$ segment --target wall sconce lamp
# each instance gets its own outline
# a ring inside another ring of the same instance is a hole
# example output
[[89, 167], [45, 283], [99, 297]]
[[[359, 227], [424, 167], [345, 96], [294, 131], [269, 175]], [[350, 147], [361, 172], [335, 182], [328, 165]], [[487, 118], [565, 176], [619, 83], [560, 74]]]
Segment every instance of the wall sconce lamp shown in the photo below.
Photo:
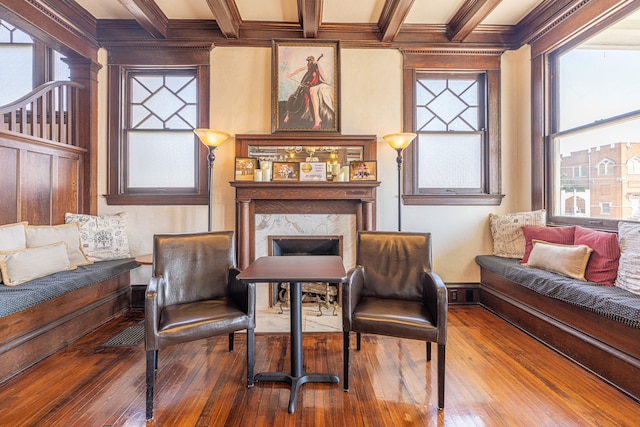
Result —
[[208, 157], [207, 155], [208, 164], [209, 199], [208, 208], [208, 231], [212, 231], [212, 210], [213, 168], [215, 157], [214, 150], [223, 143], [231, 136], [228, 133], [212, 129], [197, 128], [199, 129], [194, 129], [194, 133], [198, 136], [200, 140], [208, 149]]
[[388, 143], [390, 147], [396, 150], [397, 154], [396, 163], [397, 161], [398, 187], [398, 231], [401, 231], [401, 168], [403, 160], [403, 150], [408, 147], [411, 142], [418, 136], [414, 133], [394, 133], [394, 134], [383, 135], [383, 139]]

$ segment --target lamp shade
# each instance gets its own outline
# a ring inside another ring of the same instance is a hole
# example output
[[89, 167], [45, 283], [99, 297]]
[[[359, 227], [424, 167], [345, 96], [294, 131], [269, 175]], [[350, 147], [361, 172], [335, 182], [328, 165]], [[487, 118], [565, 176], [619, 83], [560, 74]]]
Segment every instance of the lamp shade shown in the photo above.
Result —
[[383, 138], [393, 149], [400, 150], [404, 149], [418, 136], [414, 133], [394, 133], [392, 134], [384, 135]]
[[230, 137], [230, 134], [219, 130], [211, 129], [197, 128], [199, 129], [194, 129], [194, 133], [198, 136], [202, 143], [208, 147], [218, 147]]

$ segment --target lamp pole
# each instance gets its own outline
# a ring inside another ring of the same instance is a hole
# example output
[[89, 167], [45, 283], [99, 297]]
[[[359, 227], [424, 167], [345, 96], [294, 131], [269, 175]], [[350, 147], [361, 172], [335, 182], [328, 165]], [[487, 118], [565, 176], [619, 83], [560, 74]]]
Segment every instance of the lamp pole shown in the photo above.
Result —
[[403, 161], [402, 153], [403, 149], [401, 148], [396, 148], [397, 156], [396, 160], [397, 164], [397, 180], [398, 208], [398, 231], [401, 231], [401, 169]]
[[207, 146], [208, 150], [208, 154], [207, 158], [208, 162], [208, 192], [209, 196], [208, 205], [208, 231], [211, 232], [212, 230], [212, 197], [213, 181], [212, 183], [213, 177], [213, 169], [215, 158], [214, 149], [215, 151], [216, 146]]

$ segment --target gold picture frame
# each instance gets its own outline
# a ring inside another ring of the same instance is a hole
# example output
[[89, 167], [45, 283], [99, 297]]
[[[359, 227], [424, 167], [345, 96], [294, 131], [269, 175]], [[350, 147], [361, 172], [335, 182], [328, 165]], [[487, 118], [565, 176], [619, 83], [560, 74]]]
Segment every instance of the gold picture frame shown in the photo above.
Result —
[[249, 157], [235, 157], [235, 170], [234, 179], [237, 181], [254, 181], [254, 171], [258, 168], [258, 164], [257, 159]]
[[300, 131], [321, 132], [340, 132], [340, 44], [339, 40], [302, 40], [272, 40], [272, 132]]
[[272, 181], [298, 181], [300, 172], [300, 166], [299, 162], [273, 162], [272, 167]]
[[377, 181], [377, 162], [369, 160], [370, 161], [353, 161], [349, 163], [350, 179], [352, 181]]

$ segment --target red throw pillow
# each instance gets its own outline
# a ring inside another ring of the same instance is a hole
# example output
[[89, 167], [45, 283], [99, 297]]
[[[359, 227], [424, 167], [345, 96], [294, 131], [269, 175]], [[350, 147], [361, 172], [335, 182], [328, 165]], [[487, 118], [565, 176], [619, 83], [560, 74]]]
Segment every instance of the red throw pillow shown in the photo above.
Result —
[[523, 226], [522, 231], [525, 238], [525, 252], [521, 261], [522, 264], [526, 264], [533, 246], [532, 241], [533, 239], [551, 243], [567, 245], [574, 245], [574, 226], [552, 227], [540, 226]]
[[576, 226], [574, 236], [574, 244], [583, 244], [591, 247], [593, 251], [586, 268], [585, 275], [586, 280], [610, 286], [614, 285], [616, 278], [618, 269], [620, 254], [620, 249], [618, 239], [615, 233], [594, 230], [583, 227]]

